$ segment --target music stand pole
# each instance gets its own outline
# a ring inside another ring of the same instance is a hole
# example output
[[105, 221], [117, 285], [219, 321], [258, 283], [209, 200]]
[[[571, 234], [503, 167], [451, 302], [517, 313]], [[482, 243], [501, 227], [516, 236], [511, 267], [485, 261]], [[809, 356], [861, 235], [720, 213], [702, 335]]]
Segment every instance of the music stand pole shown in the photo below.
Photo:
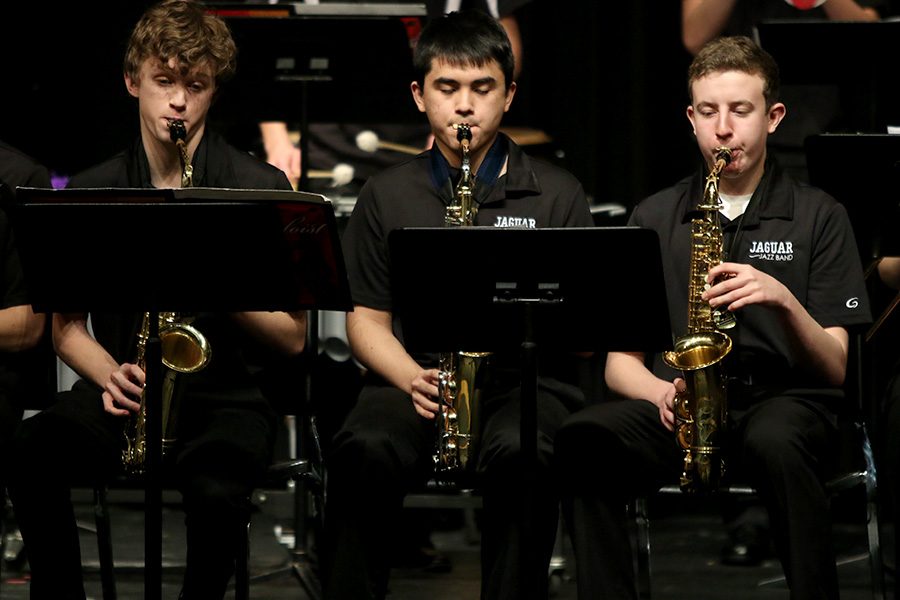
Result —
[[[605, 350], [656, 351], [672, 347], [658, 235], [654, 231], [637, 227], [504, 229], [489, 227], [411, 227], [396, 229], [389, 234], [393, 310], [400, 323], [406, 349], [412, 353], [441, 352], [451, 348], [476, 348], [496, 352], [520, 352], [520, 449], [524, 496], [552, 482], [537, 481], [537, 447], [538, 349], [565, 352], [592, 352]], [[530, 600], [544, 591], [536, 584], [545, 565], [538, 565], [540, 531], [534, 523], [538, 507], [530, 497], [507, 508], [523, 511], [517, 544], [522, 551], [521, 580], [522, 596]], [[439, 294], [421, 294], [421, 274], [434, 268], [434, 258], [462, 248], [479, 259], [466, 263], [466, 285], [448, 286]], [[571, 256], [615, 256], [623, 247], [642, 256], [626, 261], [601, 261], [596, 269], [587, 270]], [[604, 289], [606, 281], [616, 281], [626, 289], [633, 290], [625, 307]], [[445, 316], [459, 314], [459, 307], [466, 307], [465, 319], [449, 319]], [[641, 271], [632, 269], [635, 262], [642, 265]]]
[[151, 310], [148, 314], [148, 336], [144, 349], [145, 377], [144, 400], [146, 413], [145, 420], [146, 434], [145, 445], [145, 565], [144, 598], [148, 600], [162, 598], [162, 438], [161, 406], [162, 400], [162, 351], [159, 336], [158, 312]]
[[[537, 392], [538, 362], [537, 345], [534, 340], [533, 313], [533, 303], [526, 300], [523, 306], [524, 312], [520, 396], [520, 441], [523, 464], [523, 482], [526, 490], [536, 490], [539, 483], [537, 479]], [[523, 505], [524, 514], [522, 532], [521, 530], [523, 548], [535, 548], [533, 520], [535, 514], [534, 497], [526, 492]], [[527, 562], [521, 573], [521, 588], [523, 593], [527, 590], [539, 590], [535, 580], [537, 571], [536, 554], [526, 552]]]

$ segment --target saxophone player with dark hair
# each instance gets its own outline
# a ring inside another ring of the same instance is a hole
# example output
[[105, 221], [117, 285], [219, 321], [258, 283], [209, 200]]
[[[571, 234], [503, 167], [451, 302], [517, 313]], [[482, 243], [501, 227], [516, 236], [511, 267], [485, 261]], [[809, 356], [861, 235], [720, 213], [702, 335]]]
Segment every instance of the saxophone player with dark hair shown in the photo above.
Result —
[[[277, 312], [198, 313], [192, 324], [207, 339], [211, 353], [203, 370], [176, 377], [176, 397], [180, 405], [177, 443], [165, 464], [183, 497], [187, 535], [186, 566], [180, 598], [223, 598], [234, 568], [238, 542], [250, 509], [248, 497], [270, 463], [274, 443], [276, 415], [260, 388], [259, 371], [280, 357], [300, 354], [305, 344], [306, 314]], [[31, 599], [84, 598], [79, 541], [69, 493], [70, 486], [102, 481], [123, 471], [124, 427], [140, 409], [144, 372], [136, 357], [142, 314], [110, 314], [90, 312], [92, 330], [87, 327], [87, 314], [53, 314], [53, 341], [58, 355], [82, 378], [49, 409], [24, 422], [14, 437], [10, 489], [31, 569]], [[226, 24], [192, 0], [166, 0], [147, 9], [132, 31], [124, 63], [124, 84], [137, 103], [140, 135], [126, 151], [73, 177], [69, 187], [122, 188], [202, 186], [215, 188], [292, 189], [283, 172], [235, 148], [207, 127], [207, 115], [214, 96], [235, 69], [235, 46]], [[163, 277], [172, 269], [202, 268], [202, 257], [192, 257], [182, 265], [136, 264], [134, 273], [111, 273], [107, 294], [114, 295], [120, 286], [140, 287], [146, 278]], [[186, 235], [175, 222], [170, 231], [159, 231], [159, 236]], [[85, 269], [103, 269], [103, 265], [85, 265]]]
[[[724, 430], [727, 473], [756, 487], [771, 519], [774, 543], [794, 599], [838, 598], [838, 581], [832, 547], [829, 502], [824, 486], [837, 446], [836, 414], [847, 400], [842, 389], [847, 373], [849, 329], [870, 321], [868, 301], [854, 236], [844, 207], [822, 191], [791, 180], [767, 154], [767, 140], [788, 113], [778, 94], [778, 70], [773, 58], [747, 37], [724, 37], [708, 43], [696, 56], [687, 72], [690, 102], [686, 112], [704, 162], [698, 173], [638, 203], [630, 217], [630, 224], [650, 228], [659, 233], [672, 334], [678, 341], [689, 331], [692, 261], [709, 240], [697, 239], [693, 223], [704, 210], [706, 174], [718, 169], [723, 147], [729, 158], [719, 174], [717, 220], [721, 225], [721, 261], [710, 265], [695, 294], [701, 309], [731, 311], [737, 324], [727, 330], [732, 346], [723, 363], [728, 418], [716, 425]], [[627, 500], [678, 480], [686, 463], [675, 438], [674, 398], [685, 390], [688, 373], [674, 370], [658, 356], [611, 351], [605, 369], [606, 383], [622, 399], [592, 406], [571, 417], [557, 433], [555, 455], [563, 481], [564, 508], [574, 541], [579, 598], [637, 598], [625, 511]]]
[[[365, 385], [333, 439], [326, 460], [329, 474], [325, 515], [326, 543], [321, 550], [325, 598], [356, 600], [386, 596], [390, 559], [389, 544], [406, 493], [435, 475], [434, 453], [439, 374], [437, 356], [412, 356], [402, 344], [392, 311], [391, 272], [387, 241], [390, 231], [401, 227], [444, 226], [448, 217], [468, 213], [474, 226], [545, 227], [591, 226], [591, 215], [581, 184], [569, 173], [531, 157], [497, 130], [515, 95], [513, 54], [506, 33], [492, 16], [476, 11], [463, 11], [435, 19], [424, 29], [415, 49], [416, 80], [411, 83], [412, 100], [428, 120], [435, 139], [431, 149], [367, 180], [342, 238], [355, 310], [347, 316], [348, 339], [355, 356], [367, 369]], [[484, 417], [480, 448], [473, 462], [484, 498], [482, 526], [482, 598], [538, 598], [547, 596], [547, 573], [558, 521], [558, 499], [549, 469], [553, 435], [561, 420], [584, 401], [580, 390], [553, 377], [551, 369], [543, 370], [538, 399], [538, 485], [533, 489], [522, 484], [518, 413], [519, 381], [516, 355], [509, 361], [495, 354], [482, 392]], [[440, 293], [451, 256], [434, 256], [434, 271], [421, 274], [422, 297]], [[534, 505], [536, 547], [520, 547], [517, 537], [528, 500]], [[520, 570], [527, 556], [539, 556], [534, 590], [520, 588]], [[459, 247], [460, 279], [465, 280], [465, 262], [478, 259]], [[458, 201], [471, 195], [471, 210], [460, 208]], [[461, 170], [469, 174], [468, 183], [460, 184]], [[465, 285], [455, 279], [446, 285]]]

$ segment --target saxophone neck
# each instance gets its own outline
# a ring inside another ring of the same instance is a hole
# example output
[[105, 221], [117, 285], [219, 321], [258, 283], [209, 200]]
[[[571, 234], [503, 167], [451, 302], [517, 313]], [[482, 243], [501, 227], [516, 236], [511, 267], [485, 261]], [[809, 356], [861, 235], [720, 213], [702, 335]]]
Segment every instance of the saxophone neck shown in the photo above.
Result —
[[169, 131], [171, 140], [175, 143], [177, 149], [182, 170], [181, 181], [181, 187], [193, 187], [193, 182], [192, 178], [193, 172], [193, 167], [191, 163], [191, 157], [186, 138], [187, 134], [185, 125], [183, 120], [175, 119], [169, 120]]
[[477, 208], [473, 200], [473, 195], [475, 184], [471, 169], [470, 152], [471, 131], [468, 124], [463, 123], [456, 126], [458, 139], [460, 143], [461, 162], [460, 177], [456, 186], [453, 200], [447, 207], [445, 214], [445, 224], [449, 226], [470, 226], [474, 224]]

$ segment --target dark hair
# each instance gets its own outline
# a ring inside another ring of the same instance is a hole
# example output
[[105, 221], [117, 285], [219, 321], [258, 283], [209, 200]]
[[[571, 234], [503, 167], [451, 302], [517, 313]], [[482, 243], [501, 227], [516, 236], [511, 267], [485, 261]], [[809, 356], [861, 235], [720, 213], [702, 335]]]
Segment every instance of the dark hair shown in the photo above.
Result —
[[779, 69], [771, 55], [746, 36], [717, 37], [706, 44], [694, 58], [688, 70], [688, 93], [692, 101], [692, 84], [699, 79], [710, 74], [728, 71], [738, 71], [753, 75], [759, 75], [763, 80], [764, 85], [763, 90], [767, 109], [779, 99]]
[[236, 62], [236, 47], [227, 25], [218, 17], [206, 12], [202, 4], [193, 0], [164, 0], [146, 11], [133, 29], [124, 58], [124, 70], [134, 81], [139, 78], [141, 65], [147, 58], [157, 58], [164, 64], [175, 58], [182, 73], [186, 73], [201, 65], [209, 65], [218, 85], [226, 81], [234, 74]]
[[431, 70], [434, 59], [456, 66], [483, 66], [491, 61], [496, 61], [504, 75], [506, 90], [512, 85], [515, 59], [509, 39], [504, 29], [495, 18], [484, 12], [476, 10], [467, 10], [459, 12], [452, 12], [429, 22], [423, 30], [416, 44], [413, 61], [417, 80], [420, 86], [424, 85], [425, 76]]

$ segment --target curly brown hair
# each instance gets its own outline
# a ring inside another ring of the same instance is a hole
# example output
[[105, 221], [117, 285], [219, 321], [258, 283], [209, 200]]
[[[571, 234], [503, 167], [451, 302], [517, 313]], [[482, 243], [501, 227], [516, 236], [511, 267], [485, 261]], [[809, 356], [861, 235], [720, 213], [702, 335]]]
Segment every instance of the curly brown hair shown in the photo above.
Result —
[[217, 84], [223, 83], [232, 77], [235, 71], [237, 50], [227, 24], [220, 18], [207, 12], [201, 3], [194, 0], [164, 0], [146, 11], [133, 29], [124, 58], [124, 72], [134, 80], [138, 80], [142, 63], [149, 58], [158, 58], [164, 65], [174, 58], [181, 73], [186, 74], [199, 67], [209, 66]]
[[705, 76], [726, 71], [737, 71], [762, 77], [764, 83], [763, 92], [766, 102], [766, 107], [770, 108], [779, 99], [779, 70], [777, 64], [770, 54], [749, 38], [745, 36], [727, 36], [714, 39], [706, 44], [694, 58], [688, 70], [688, 94], [692, 101], [692, 84]]

